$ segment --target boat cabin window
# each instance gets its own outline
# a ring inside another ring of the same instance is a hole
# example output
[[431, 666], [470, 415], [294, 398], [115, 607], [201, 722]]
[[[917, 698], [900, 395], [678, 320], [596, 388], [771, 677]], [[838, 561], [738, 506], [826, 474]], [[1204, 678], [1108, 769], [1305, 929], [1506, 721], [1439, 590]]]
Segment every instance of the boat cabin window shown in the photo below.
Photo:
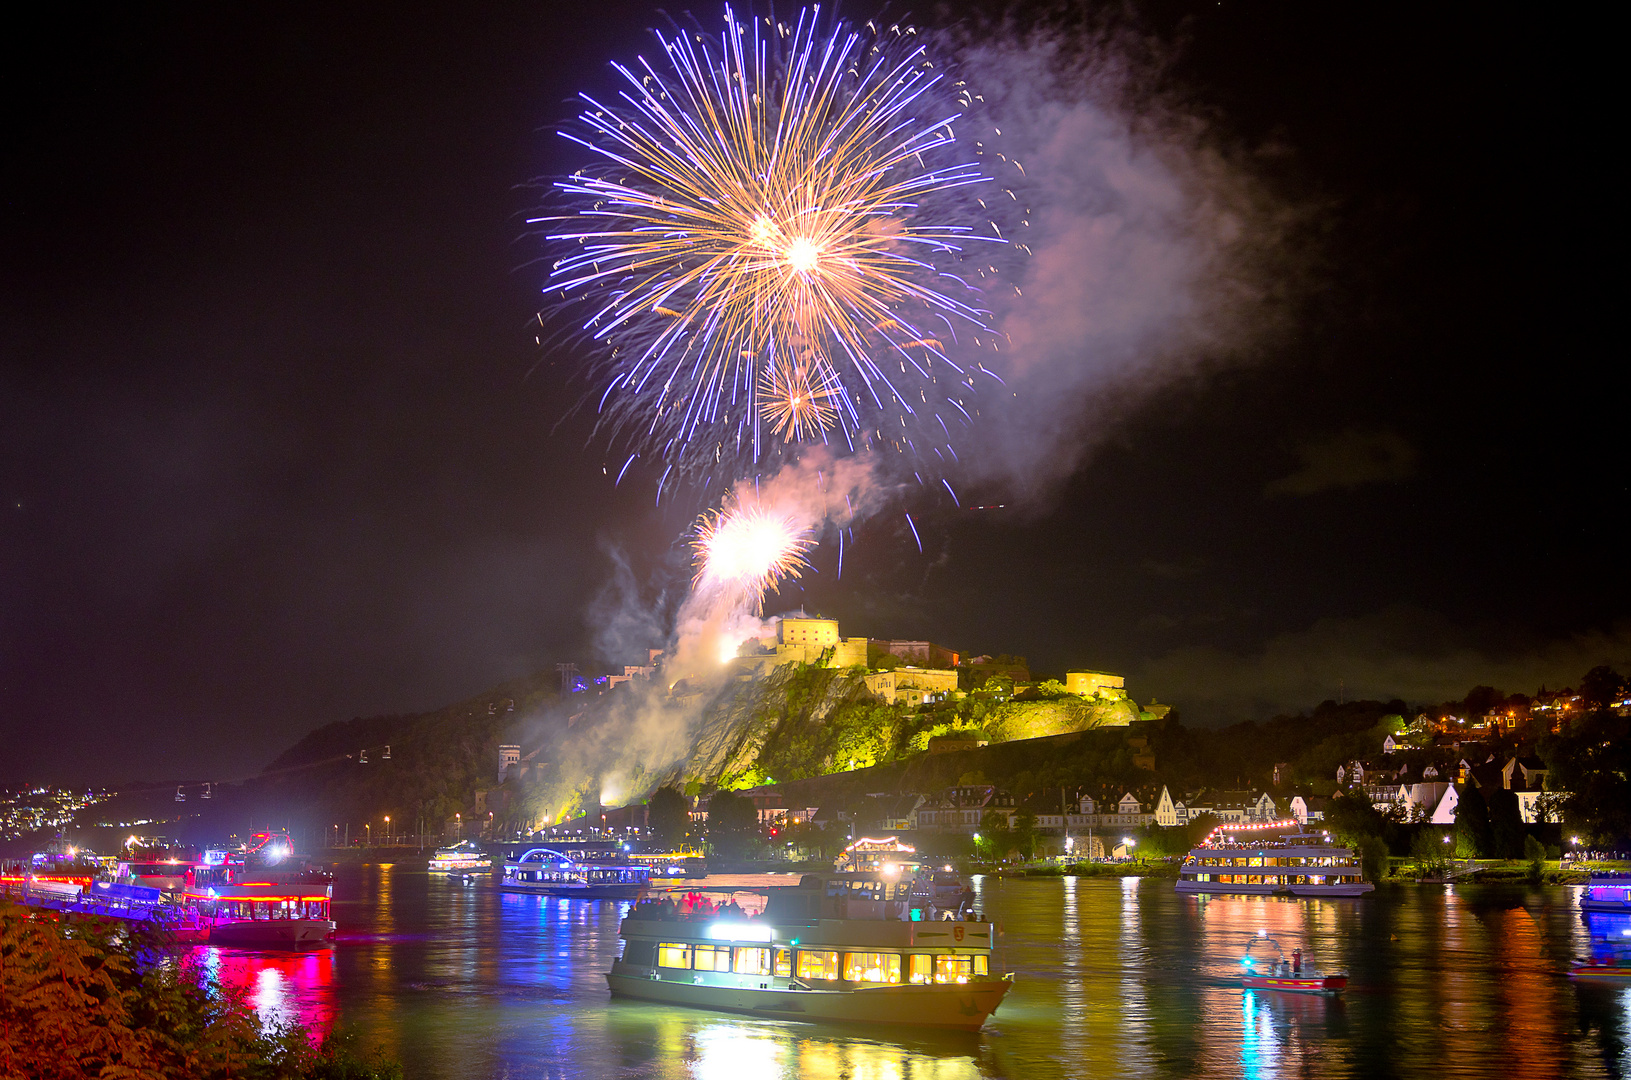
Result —
[[989, 956], [982, 954], [977, 954], [973, 956], [974, 966], [974, 974], [980, 976], [989, 976]]
[[658, 948], [658, 967], [683, 968], [689, 969], [691, 965], [691, 945], [683, 943], [661, 943]]
[[969, 955], [935, 955], [935, 973], [934, 982], [942, 984], [967, 982], [973, 973], [973, 957]]
[[711, 971], [730, 971], [731, 947], [725, 946], [695, 945], [693, 949], [694, 959], [693, 965], [696, 970]]
[[909, 958], [909, 982], [919, 985], [932, 983], [933, 969], [932, 957], [927, 954], [911, 954]]
[[732, 968], [738, 974], [769, 975], [771, 971], [771, 949], [763, 947], [735, 947]]
[[798, 950], [798, 975], [799, 979], [838, 980], [840, 972], [838, 952], [822, 950]]
[[899, 983], [901, 979], [901, 954], [873, 952], [859, 953], [844, 953], [843, 976], [845, 981], [884, 983]]
[[774, 953], [774, 975], [778, 977], [790, 977], [792, 968], [791, 950], [786, 948], [775, 948]]
[[625, 940], [622, 960], [628, 964], [644, 967], [652, 967], [656, 958], [656, 949], [655, 944], [649, 941], [633, 940]]

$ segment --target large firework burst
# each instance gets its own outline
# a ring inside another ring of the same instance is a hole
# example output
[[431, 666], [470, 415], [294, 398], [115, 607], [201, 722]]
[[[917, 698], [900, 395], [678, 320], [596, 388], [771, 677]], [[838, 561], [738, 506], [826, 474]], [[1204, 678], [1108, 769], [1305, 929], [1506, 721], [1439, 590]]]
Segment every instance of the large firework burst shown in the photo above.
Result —
[[936, 66], [911, 27], [847, 24], [804, 9], [791, 24], [737, 17], [728, 7], [719, 37], [688, 30], [657, 34], [662, 57], [614, 67], [626, 82], [614, 100], [585, 97], [579, 128], [564, 133], [594, 155], [592, 164], [556, 186], [572, 212], [543, 219], [565, 252], [554, 264], [550, 289], [590, 305], [585, 328], [603, 343], [602, 422], [634, 450], [663, 459], [669, 476], [730, 481], [761, 459], [815, 440], [947, 456], [955, 426], [968, 422], [979, 363], [949, 349], [993, 345], [987, 289], [1014, 287], [998, 278], [997, 254], [1007, 246], [998, 213], [1022, 217], [1013, 194], [982, 167], [983, 144], [955, 133], [972, 91]]
[[754, 504], [704, 515], [697, 521], [693, 546], [697, 564], [696, 585], [702, 589], [725, 589], [746, 599], [756, 611], [761, 610], [764, 593], [784, 579], [797, 578], [808, 565], [805, 555], [814, 543], [807, 529], [801, 528], [793, 518]]

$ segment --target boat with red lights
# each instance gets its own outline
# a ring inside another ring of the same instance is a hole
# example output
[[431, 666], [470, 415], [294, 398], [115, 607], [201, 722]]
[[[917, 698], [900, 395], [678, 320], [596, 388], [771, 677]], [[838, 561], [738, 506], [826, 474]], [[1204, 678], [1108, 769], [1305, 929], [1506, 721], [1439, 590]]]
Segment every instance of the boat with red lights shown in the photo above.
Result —
[[1305, 897], [1357, 897], [1374, 890], [1375, 885], [1363, 879], [1361, 868], [1351, 849], [1332, 843], [1327, 835], [1301, 832], [1301, 824], [1295, 820], [1269, 823], [1219, 825], [1200, 846], [1190, 851], [1180, 868], [1175, 890], [1182, 893], [1269, 895]]
[[[1288, 958], [1276, 940], [1262, 932], [1248, 944], [1242, 964], [1244, 970], [1241, 979], [1243, 989], [1335, 996], [1347, 988], [1348, 978], [1347, 973], [1322, 973], [1309, 964], [1305, 965], [1302, 950], [1296, 949]], [[1254, 956], [1254, 946], [1262, 945], [1273, 950], [1273, 956]]]
[[1631, 985], [1631, 963], [1623, 964], [1612, 958], [1604, 962], [1574, 962], [1569, 973], [1571, 978], [1590, 981], [1608, 982], [1619, 985]]
[[732, 908], [683, 911], [669, 901], [647, 901], [631, 911], [619, 930], [625, 946], [606, 977], [612, 995], [787, 1020], [869, 1023], [976, 1030], [994, 1013], [1013, 984], [1012, 975], [993, 972], [994, 925], [971, 914], [949, 920], [921, 902], [922, 892], [900, 874], [866, 873], [805, 874], [797, 886], [767, 888], [764, 912], [753, 916]]
[[337, 927], [331, 914], [332, 886], [324, 883], [287, 883], [255, 882], [190, 888], [184, 895], [184, 902], [198, 913], [198, 926], [209, 944], [218, 946], [291, 948], [319, 946], [331, 939]]

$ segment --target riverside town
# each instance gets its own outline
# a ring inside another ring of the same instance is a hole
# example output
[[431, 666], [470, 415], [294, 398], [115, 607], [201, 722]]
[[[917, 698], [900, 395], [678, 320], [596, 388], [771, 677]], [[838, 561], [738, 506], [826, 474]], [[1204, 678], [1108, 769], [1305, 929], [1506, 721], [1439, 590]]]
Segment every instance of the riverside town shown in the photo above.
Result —
[[1613, 100], [1614, 35], [1581, 31], [1577, 9], [1199, 0], [883, 0], [291, 5], [34, 5], [5, 39], [8, 86], [0, 251], [0, 1080], [1590, 1080], [1631, 1076], [1631, 469], [1609, 276], [1583, 274], [1618, 219], [1600, 147], [1568, 122]]

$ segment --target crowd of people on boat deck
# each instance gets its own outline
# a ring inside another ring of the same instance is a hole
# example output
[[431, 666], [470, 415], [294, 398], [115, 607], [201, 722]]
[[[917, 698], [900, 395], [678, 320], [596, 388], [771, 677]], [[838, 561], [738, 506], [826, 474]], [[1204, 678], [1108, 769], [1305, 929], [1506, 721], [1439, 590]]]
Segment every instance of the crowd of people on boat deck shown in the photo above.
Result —
[[696, 918], [745, 918], [750, 916], [733, 898], [722, 904], [718, 903], [699, 893], [687, 892], [677, 898], [670, 896], [660, 900], [648, 899], [640, 901], [631, 913], [632, 917], [668, 920]]

